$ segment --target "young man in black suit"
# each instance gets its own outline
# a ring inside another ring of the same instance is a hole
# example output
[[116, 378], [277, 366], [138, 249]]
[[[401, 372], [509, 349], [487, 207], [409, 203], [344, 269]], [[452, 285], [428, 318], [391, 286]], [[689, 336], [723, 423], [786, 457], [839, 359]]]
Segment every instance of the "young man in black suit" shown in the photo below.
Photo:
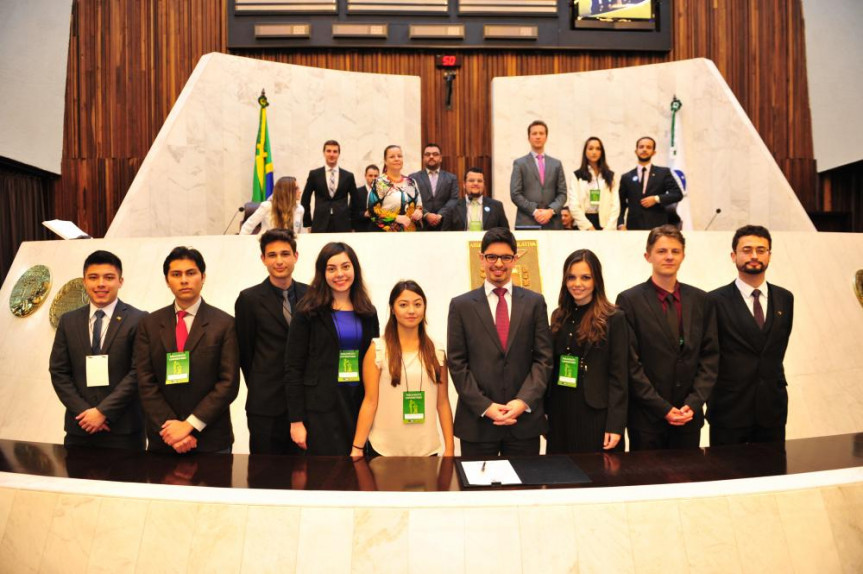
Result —
[[552, 364], [552, 348], [546, 305], [542, 295], [520, 287], [513, 287], [511, 275], [517, 259], [517, 243], [510, 229], [498, 227], [486, 232], [481, 243], [480, 263], [487, 277], [483, 285], [451, 300], [448, 319], [448, 366], [458, 397], [454, 426], [455, 435], [460, 438], [462, 456], [539, 455], [540, 435], [548, 430], [543, 408], [543, 399]]
[[459, 201], [449, 210], [444, 215], [442, 229], [446, 231], [476, 231], [487, 230], [497, 227], [510, 227], [501, 202], [485, 196], [484, 176], [480, 168], [472, 167], [465, 174], [465, 198]]
[[380, 174], [379, 166], [371, 164], [365, 167], [364, 174], [365, 183], [357, 188], [354, 197], [351, 198], [351, 213], [352, 227], [355, 232], [362, 232], [377, 231], [377, 227], [371, 222], [367, 207], [368, 196], [376, 179]]
[[134, 342], [138, 323], [147, 314], [118, 299], [118, 292], [123, 283], [121, 260], [114, 253], [99, 250], [86, 257], [83, 268], [83, 282], [90, 304], [64, 314], [60, 319], [50, 357], [49, 369], [53, 386], [62, 403], [66, 406], [64, 445], [69, 446], [84, 446], [143, 450], [145, 442], [141, 409], [138, 397], [136, 369], [133, 360]]
[[441, 231], [444, 215], [455, 206], [459, 198], [458, 183], [456, 175], [441, 169], [442, 155], [440, 146], [435, 143], [427, 143], [423, 151], [423, 169], [410, 175], [416, 182], [421, 195], [423, 211], [423, 231]]
[[140, 322], [135, 344], [135, 350], [140, 398], [145, 417], [149, 451], [185, 453], [191, 451], [229, 453], [234, 442], [229, 408], [239, 391], [239, 370], [238, 349], [233, 317], [221, 310], [206, 303], [200, 295], [205, 279], [206, 264], [200, 252], [190, 247], [175, 247], [162, 264], [166, 282], [175, 297], [173, 303], [150, 314]]
[[703, 406], [709, 397], [716, 381], [719, 356], [715, 310], [705, 291], [679, 282], [676, 275], [684, 259], [685, 238], [673, 224], [652, 229], [648, 237], [645, 258], [653, 267], [651, 279], [619, 294], [616, 303], [624, 311], [630, 326], [630, 358], [628, 431], [632, 451], [699, 447], [700, 431], [704, 423]]
[[731, 258], [738, 270], [738, 278], [730, 284], [712, 291], [709, 295], [716, 308], [719, 336], [720, 358], [718, 380], [707, 405], [711, 446], [757, 442], [784, 441], [788, 406], [787, 385], [783, 362], [792, 328], [794, 299], [790, 291], [766, 282], [766, 272], [770, 262], [772, 239], [768, 230], [761, 226], [746, 225], [737, 230], [733, 238]]
[[235, 302], [235, 317], [241, 369], [248, 389], [246, 404], [247, 421], [250, 434], [249, 450], [251, 454], [298, 454], [299, 450], [291, 438], [284, 379], [285, 349], [293, 313], [299, 300], [305, 295], [308, 286], [293, 280], [292, 275], [298, 256], [295, 236], [290, 229], [271, 229], [260, 236], [261, 260], [268, 272], [268, 277], [261, 283], [242, 291]]
[[[334, 140], [327, 140], [322, 148], [326, 166], [310, 171], [301, 198], [301, 203], [304, 209], [304, 227], [311, 227], [312, 233], [327, 232], [351, 232], [351, 212], [349, 203], [358, 190], [352, 173], [338, 167], [338, 160], [340, 156], [340, 144]], [[311, 199], [314, 194], [315, 202], [314, 214], [311, 209]]]
[[[652, 165], [652, 158], [656, 152], [656, 141], [651, 137], [645, 136], [638, 139], [636, 145], [637, 167], [623, 175], [620, 180], [619, 193], [621, 209], [618, 219], [618, 230], [648, 230], [659, 226], [679, 221], [672, 205], [682, 200], [683, 194], [669, 168]], [[674, 221], [671, 220], [671, 213], [674, 213]]]

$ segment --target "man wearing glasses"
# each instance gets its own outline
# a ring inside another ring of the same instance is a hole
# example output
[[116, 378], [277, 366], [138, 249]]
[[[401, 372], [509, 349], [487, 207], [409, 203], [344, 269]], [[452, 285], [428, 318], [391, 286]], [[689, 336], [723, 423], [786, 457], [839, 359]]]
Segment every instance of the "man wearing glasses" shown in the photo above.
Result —
[[422, 198], [424, 231], [437, 231], [441, 229], [442, 220], [447, 211], [454, 208], [459, 198], [458, 183], [457, 178], [454, 174], [441, 169], [442, 155], [440, 146], [435, 143], [427, 143], [423, 151], [423, 169], [409, 176], [416, 181]]
[[758, 442], [784, 441], [788, 406], [787, 385], [783, 363], [793, 323], [793, 294], [786, 289], [766, 282], [765, 275], [770, 261], [772, 241], [769, 231], [761, 226], [748, 225], [738, 229], [733, 237], [731, 258], [738, 270], [738, 279], [708, 294], [715, 303], [718, 325], [720, 352], [718, 379], [708, 404], [707, 416], [710, 423], [710, 446]]
[[517, 259], [517, 244], [512, 232], [506, 228], [495, 228], [486, 232], [481, 243], [480, 263], [486, 278], [483, 286], [452, 299], [448, 319], [448, 366], [458, 397], [454, 426], [455, 435], [460, 439], [462, 456], [484, 457], [539, 454], [539, 437], [547, 428], [542, 402], [548, 378], [552, 369], [552, 347], [545, 302], [542, 296], [529, 290], [513, 286], [511, 275]]

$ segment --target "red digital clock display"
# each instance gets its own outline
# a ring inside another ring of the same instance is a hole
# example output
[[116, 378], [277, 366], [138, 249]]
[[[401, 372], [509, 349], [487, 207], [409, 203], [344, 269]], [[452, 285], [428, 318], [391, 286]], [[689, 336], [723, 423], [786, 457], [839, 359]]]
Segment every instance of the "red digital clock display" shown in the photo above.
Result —
[[436, 67], [444, 69], [452, 69], [461, 67], [461, 56], [454, 54], [445, 54], [441, 55], [436, 55]]

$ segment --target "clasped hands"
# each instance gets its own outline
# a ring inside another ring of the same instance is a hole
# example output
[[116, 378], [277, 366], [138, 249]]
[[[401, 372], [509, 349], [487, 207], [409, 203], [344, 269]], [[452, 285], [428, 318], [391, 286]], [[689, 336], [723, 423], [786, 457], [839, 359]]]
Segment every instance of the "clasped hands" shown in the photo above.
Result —
[[104, 431], [110, 432], [110, 429], [106, 421], [106, 416], [99, 411], [95, 406], [82, 412], [75, 417], [80, 427], [88, 433], [93, 434]]
[[520, 399], [513, 399], [505, 405], [497, 403], [492, 403], [485, 412], [484, 416], [492, 420], [493, 424], [497, 426], [507, 426], [516, 424], [518, 417], [527, 410], [527, 406], [525, 402]]
[[539, 208], [535, 210], [533, 215], [535, 220], [538, 224], [543, 225], [547, 224], [552, 218], [555, 214], [554, 209], [539, 209]]
[[173, 420], [168, 420], [161, 427], [160, 435], [164, 442], [173, 448], [178, 453], [186, 453], [197, 447], [197, 439], [191, 434], [194, 428], [191, 424], [185, 421]]
[[692, 421], [695, 412], [687, 405], [685, 405], [680, 409], [673, 407], [665, 416], [666, 421], [671, 425], [676, 426], [682, 426]]
[[405, 215], [401, 215], [397, 216], [395, 221], [400, 225], [406, 229], [412, 222], [416, 222], [422, 219], [423, 213], [421, 208], [416, 208], [410, 216]]

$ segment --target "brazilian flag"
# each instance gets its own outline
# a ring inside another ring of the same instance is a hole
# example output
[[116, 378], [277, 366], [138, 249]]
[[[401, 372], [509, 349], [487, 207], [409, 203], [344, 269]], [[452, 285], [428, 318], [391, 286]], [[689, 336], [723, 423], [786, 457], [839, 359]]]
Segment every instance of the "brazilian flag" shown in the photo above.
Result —
[[253, 177], [253, 187], [252, 202], [261, 202], [270, 197], [273, 191], [274, 180], [272, 159], [266, 109], [269, 105], [263, 89], [258, 100], [260, 107], [259, 129], [256, 141], [255, 160], [255, 167]]

